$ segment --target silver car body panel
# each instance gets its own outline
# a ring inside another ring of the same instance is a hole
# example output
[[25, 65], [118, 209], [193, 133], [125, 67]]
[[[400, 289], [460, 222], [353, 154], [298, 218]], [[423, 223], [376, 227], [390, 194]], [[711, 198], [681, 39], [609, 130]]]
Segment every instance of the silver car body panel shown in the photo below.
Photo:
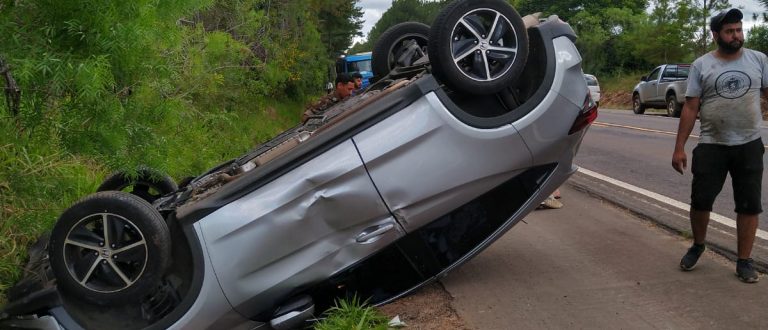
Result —
[[507, 125], [497, 129], [485, 130], [468, 126], [454, 118], [436, 97], [433, 92], [403, 110], [354, 137], [355, 142], [372, 178], [385, 201], [405, 229], [410, 232], [446, 214], [527, 168], [531, 166], [531, 156], [514, 127]]
[[[213, 266], [209, 254], [205, 252], [205, 243], [203, 240], [203, 251], [202, 255], [204, 271], [203, 282], [198, 297], [205, 297], [205, 299], [196, 299], [194, 303], [186, 313], [168, 329], [254, 329], [264, 325], [261, 323], [249, 320], [234, 310], [224, 295], [221, 287], [216, 278]], [[198, 236], [202, 235], [201, 225], [197, 223], [193, 225]]]
[[[228, 300], [240, 312], [247, 315], [272, 303], [270, 297], [290, 295], [295, 288], [323, 280], [340, 270], [386, 246], [404, 234], [381, 200], [366, 171], [353, 143], [348, 140], [240, 199], [221, 208], [199, 221], [205, 243], [217, 277]], [[369, 238], [362, 242], [357, 242], [360, 237]]]
[[550, 93], [535, 109], [513, 124], [517, 129], [533, 155], [533, 164], [540, 164], [554, 163], [561, 160], [563, 152], [573, 144], [574, 138], [564, 139], [582, 108], [589, 92], [580, 65], [582, 59], [573, 43], [564, 36], [553, 40], [558, 63]]

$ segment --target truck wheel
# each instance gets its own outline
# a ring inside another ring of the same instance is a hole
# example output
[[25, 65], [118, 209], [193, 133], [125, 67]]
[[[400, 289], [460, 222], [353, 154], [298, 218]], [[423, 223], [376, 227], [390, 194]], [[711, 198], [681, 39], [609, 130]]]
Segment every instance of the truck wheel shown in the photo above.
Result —
[[522, 19], [515, 9], [503, 0], [459, 0], [451, 3], [440, 12], [430, 30], [428, 51], [433, 74], [438, 80], [454, 90], [477, 95], [495, 94], [505, 88], [518, 78], [525, 66], [528, 53], [528, 35]]
[[666, 106], [667, 112], [667, 116], [670, 117], [680, 117], [680, 115], [682, 110], [682, 106], [683, 105], [678, 102], [675, 94], [671, 94], [667, 96], [667, 108]]
[[171, 239], [169, 230], [163, 218], [152, 206], [142, 199], [129, 193], [117, 191], [106, 191], [94, 194], [81, 200], [65, 211], [57, 221], [52, 231], [49, 246], [49, 256], [52, 269], [59, 289], [73, 299], [83, 299], [98, 305], [120, 305], [137, 301], [149, 293], [160, 281], [169, 263], [171, 254]]
[[157, 199], [162, 196], [176, 191], [178, 187], [174, 181], [169, 176], [147, 168], [139, 169], [137, 177], [133, 177], [122, 171], [114, 172], [107, 177], [97, 189], [97, 191], [124, 191], [140, 197], [151, 204]]
[[426, 55], [428, 42], [429, 26], [418, 22], [404, 22], [391, 27], [384, 32], [375, 43], [372, 54], [372, 70], [375, 77], [385, 77], [393, 68], [412, 66], [414, 62]]
[[644, 113], [646, 108], [642, 103], [638, 94], [634, 94], [633, 97], [633, 112], [636, 114], [642, 114]]

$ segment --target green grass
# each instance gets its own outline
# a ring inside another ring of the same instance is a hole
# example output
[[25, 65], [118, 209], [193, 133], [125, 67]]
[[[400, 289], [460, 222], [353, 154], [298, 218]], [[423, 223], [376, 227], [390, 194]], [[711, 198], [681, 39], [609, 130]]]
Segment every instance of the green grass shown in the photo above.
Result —
[[[19, 131], [11, 118], [3, 118], [0, 112], [0, 238], [0, 307], [5, 304], [5, 291], [19, 279], [26, 260], [26, 249], [39, 235], [51, 229], [59, 215], [68, 207], [81, 198], [94, 192], [105, 176], [122, 166], [106, 164], [98, 159], [64, 153], [53, 137], [40, 137], [31, 132]], [[160, 139], [169, 157], [152, 156], [157, 150], [136, 150], [128, 158], [140, 163], [143, 156], [150, 158], [155, 157], [154, 165], [177, 180], [189, 175], [198, 175], [213, 166], [226, 160], [239, 156], [282, 131], [298, 123], [304, 101], [276, 101], [256, 98], [249, 100], [245, 96], [241, 108], [214, 116], [202, 114], [181, 119], [176, 123], [160, 123], [153, 128], [156, 138]]]
[[314, 326], [314, 330], [364, 330], [371, 329], [384, 330], [388, 329], [388, 319], [373, 307], [368, 305], [364, 302], [361, 302], [356, 296], [348, 300], [341, 300], [337, 301], [335, 306], [329, 309], [324, 315], [325, 318]]
[[631, 73], [621, 73], [614, 75], [601, 77], [600, 82], [602, 92], [632, 91], [635, 85], [639, 82], [640, 78], [644, 73], [640, 72], [635, 72]]
[[605, 75], [598, 77], [602, 94], [601, 101], [601, 107], [617, 109], [631, 109], [631, 93], [640, 78], [644, 73], [640, 72], [632, 72], [628, 73], [618, 73], [614, 75]]

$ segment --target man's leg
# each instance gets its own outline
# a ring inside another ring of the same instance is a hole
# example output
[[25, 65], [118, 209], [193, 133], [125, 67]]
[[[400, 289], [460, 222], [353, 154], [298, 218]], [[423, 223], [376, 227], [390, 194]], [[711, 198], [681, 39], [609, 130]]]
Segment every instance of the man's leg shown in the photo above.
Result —
[[765, 149], [760, 138], [744, 145], [734, 148], [737, 152], [737, 161], [732, 164], [731, 172], [737, 216], [737, 250], [738, 256], [736, 274], [741, 281], [748, 283], [754, 283], [759, 281], [759, 276], [754, 267], [754, 262], [750, 257], [754, 242], [759, 220], [759, 215], [762, 211], [761, 189], [763, 166], [763, 156]]
[[694, 243], [688, 250], [681, 260], [680, 265], [681, 269], [685, 271], [689, 271], [694, 269], [698, 260], [705, 249], [705, 244], [707, 229], [709, 221], [710, 211], [703, 211], [697, 210], [691, 207], [690, 214], [691, 227], [694, 238]]
[[687, 271], [693, 270], [705, 248], [707, 229], [714, 200], [721, 190], [727, 175], [727, 159], [721, 156], [721, 146], [700, 144], [694, 149], [693, 154], [691, 168], [693, 175], [690, 217], [692, 233], [694, 238], [694, 243], [688, 250], [680, 262], [681, 269]]
[[708, 225], [710, 218], [710, 211], [701, 211], [691, 208], [690, 213], [690, 219], [693, 237], [694, 239], [694, 244], [701, 245], [705, 243]]
[[742, 281], [748, 283], [755, 283], [759, 281], [759, 276], [754, 267], [754, 262], [750, 257], [758, 225], [758, 214], [751, 215], [738, 213], [737, 216], [737, 220], [738, 258], [736, 268], [736, 276]]
[[758, 215], [737, 214], [737, 221], [738, 259], [748, 259], [750, 257], [758, 226]]

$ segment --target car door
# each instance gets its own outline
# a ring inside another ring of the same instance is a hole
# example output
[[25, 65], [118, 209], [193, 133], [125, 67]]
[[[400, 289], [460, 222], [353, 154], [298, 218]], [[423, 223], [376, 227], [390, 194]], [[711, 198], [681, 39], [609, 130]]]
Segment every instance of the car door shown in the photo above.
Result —
[[513, 125], [505, 125], [495, 129], [477, 129], [461, 122], [445, 109], [434, 94], [429, 94], [408, 107], [353, 138], [372, 178], [385, 202], [406, 232], [411, 232], [444, 215], [528, 168], [532, 163], [532, 156]]
[[673, 82], [677, 81], [677, 71], [678, 65], [667, 65], [664, 69], [659, 80], [659, 83], [657, 87], [658, 100], [666, 102], [665, 98], [667, 89]]
[[640, 94], [641, 100], [645, 103], [653, 103], [659, 101], [658, 94], [658, 80], [662, 66], [656, 68], [649, 74], [644, 82], [640, 86]]
[[285, 297], [295, 290], [297, 285], [310, 285], [321, 281], [385, 247], [403, 236], [403, 231], [392, 217], [372, 183], [352, 141], [346, 140], [258, 189], [210, 214], [199, 221], [205, 244], [220, 284], [228, 300], [238, 311], [247, 316], [270, 307], [281, 297]]

